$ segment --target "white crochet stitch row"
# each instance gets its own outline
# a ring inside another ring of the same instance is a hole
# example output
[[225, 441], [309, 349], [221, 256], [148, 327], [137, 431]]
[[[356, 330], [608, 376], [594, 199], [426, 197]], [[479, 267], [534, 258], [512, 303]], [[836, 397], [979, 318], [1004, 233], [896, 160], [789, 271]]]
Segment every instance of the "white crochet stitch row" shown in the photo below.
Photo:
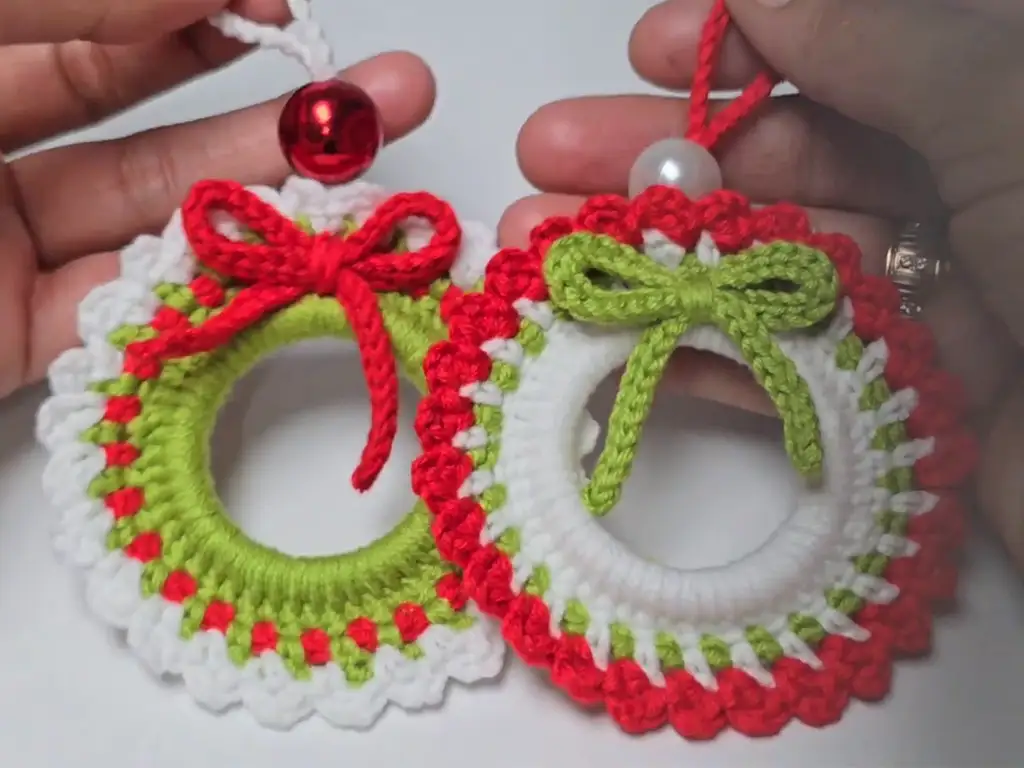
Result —
[[313, 18], [309, 0], [286, 0], [293, 22], [285, 28], [255, 22], [231, 12], [223, 12], [209, 18], [209, 23], [226, 36], [236, 39], [246, 44], [276, 50], [299, 62], [314, 81], [332, 78], [336, 76], [332, 53], [322, 28]]

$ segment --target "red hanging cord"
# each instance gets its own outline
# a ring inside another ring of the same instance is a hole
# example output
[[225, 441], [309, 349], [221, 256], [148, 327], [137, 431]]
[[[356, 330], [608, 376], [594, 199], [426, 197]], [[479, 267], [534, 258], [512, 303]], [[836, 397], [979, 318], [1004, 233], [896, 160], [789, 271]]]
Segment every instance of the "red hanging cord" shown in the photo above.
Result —
[[689, 140], [699, 144], [710, 151], [726, 133], [747, 117], [764, 101], [768, 98], [779, 79], [775, 74], [767, 71], [759, 73], [740, 95], [713, 117], [710, 116], [710, 97], [714, 72], [731, 19], [725, 0], [716, 0], [714, 5], [704, 25], [698, 51], [698, 63], [691, 88], [689, 122], [685, 136]]

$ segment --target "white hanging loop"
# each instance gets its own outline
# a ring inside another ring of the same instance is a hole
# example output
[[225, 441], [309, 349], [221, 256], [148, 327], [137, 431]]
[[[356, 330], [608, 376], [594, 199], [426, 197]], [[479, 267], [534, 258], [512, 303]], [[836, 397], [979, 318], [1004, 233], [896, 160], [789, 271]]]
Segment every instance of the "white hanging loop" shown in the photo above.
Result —
[[292, 23], [283, 28], [270, 24], [258, 23], [232, 12], [223, 12], [210, 17], [209, 23], [226, 36], [250, 45], [277, 50], [299, 62], [307, 71], [314, 82], [335, 78], [336, 74], [332, 52], [322, 27], [313, 19], [310, 0], [286, 0], [293, 19]]

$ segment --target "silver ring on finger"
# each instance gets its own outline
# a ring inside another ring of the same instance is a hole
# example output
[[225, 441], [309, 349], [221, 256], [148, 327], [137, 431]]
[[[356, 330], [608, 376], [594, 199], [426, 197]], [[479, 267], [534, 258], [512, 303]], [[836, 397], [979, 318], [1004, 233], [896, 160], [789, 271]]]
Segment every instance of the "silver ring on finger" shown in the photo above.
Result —
[[930, 291], [949, 271], [949, 261], [946, 256], [945, 227], [917, 221], [904, 224], [886, 255], [885, 274], [897, 287], [900, 293], [902, 314], [911, 318], [918, 317]]

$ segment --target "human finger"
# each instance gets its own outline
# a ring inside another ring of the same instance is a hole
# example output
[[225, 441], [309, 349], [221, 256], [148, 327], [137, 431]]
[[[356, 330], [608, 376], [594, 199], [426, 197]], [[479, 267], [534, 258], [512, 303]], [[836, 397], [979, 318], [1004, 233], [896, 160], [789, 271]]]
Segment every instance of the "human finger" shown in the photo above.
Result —
[[[0, 119], [0, 149], [7, 154], [35, 143], [98, 121], [229, 62], [249, 50], [248, 46], [224, 36], [210, 24], [200, 22], [178, 32], [131, 45], [106, 45], [79, 40], [61, 43], [0, 47], [0, 68], [7, 74], [0, 82], [0, 100], [6, 107]], [[290, 19], [285, 0], [245, 0], [237, 10], [246, 17], [263, 23], [284, 24]]]
[[1021, 505], [1021, 499], [1024, 495], [1024, 474], [1020, 471], [1024, 463], [1024, 372], [1018, 371], [1015, 379], [1006, 389], [1006, 395], [995, 411], [991, 420], [992, 428], [983, 446], [977, 485], [979, 500], [981, 508], [1009, 551], [1019, 569], [1024, 570], [1024, 510]]
[[[773, 99], [755, 119], [740, 126], [721, 147], [718, 155], [727, 187], [740, 189], [760, 201], [799, 200], [808, 205], [900, 217], [921, 217], [940, 208], [934, 185], [924, 161], [890, 136], [866, 129], [800, 96]], [[541, 191], [570, 194], [625, 193], [630, 169], [637, 156], [650, 144], [667, 136], [679, 135], [687, 120], [687, 101], [681, 98], [643, 95], [582, 97], [551, 103], [538, 109], [522, 127], [517, 144], [518, 163], [527, 179]]]
[[[1024, 199], [1024, 167], [1017, 134], [1024, 123], [1024, 102], [1009, 95], [1018, 92], [1024, 77], [1019, 24], [1008, 23], [1008, 5], [992, 2], [979, 3], [872, 0], [727, 0], [736, 25], [774, 69], [796, 84], [804, 95], [861, 122], [901, 137], [930, 161], [937, 186], [951, 212], [950, 231], [953, 250], [980, 297], [1015, 335], [1018, 343], [1024, 343], [1024, 306], [1020, 294], [1024, 273], [1020, 260], [1007, 256], [1024, 233], [1024, 221], [1018, 214]], [[865, 55], [864, 41], [870, 41], [873, 55]], [[1024, 19], [1022, 10], [1014, 18]]]
[[79, 40], [116, 44], [125, 44], [151, 39], [179, 30], [230, 7], [232, 0], [121, 0], [44, 0], [4, 0], [0, 5], [0, 45], [35, 43], [52, 43]]
[[[656, 86], [672, 89], [688, 89], [697, 64], [697, 52], [704, 24], [715, 0], [665, 0], [650, 8], [635, 25], [630, 38], [629, 49], [630, 61], [639, 76]], [[713, 86], [724, 89], [740, 89], [751, 81], [756, 74], [768, 67], [764, 59], [737, 28], [730, 26], [716, 61]], [[997, 21], [1015, 22], [1019, 26], [1024, 23], [1024, 5], [1016, 0], [941, 0], [923, 5], [926, 13], [938, 5], [946, 5], [947, 9]], [[787, 39], [794, 43], [801, 41], [798, 37], [780, 35], [777, 39], [781, 48]], [[890, 49], [894, 55], [906, 55], [906, 46], [895, 46]], [[890, 30], [894, 40], [904, 30], [897, 28]], [[800, 56], [800, 47], [792, 49], [794, 56]], [[803, 72], [798, 66], [795, 71]]]
[[[18, 181], [26, 219], [33, 232], [43, 264], [49, 266], [66, 262], [79, 254], [116, 249], [140, 233], [160, 229], [196, 181], [211, 177], [231, 178], [246, 184], [279, 183], [289, 171], [277, 143], [277, 122], [284, 98], [201, 121], [151, 130], [117, 140], [60, 147], [19, 159], [12, 166]], [[386, 53], [362, 62], [342, 74], [368, 91], [380, 110], [387, 140], [394, 141], [421, 125], [432, 109], [435, 91], [432, 73], [421, 59], [409, 53]]]
[[979, 121], [1001, 120], [1002, 99], [995, 96], [1006, 83], [999, 68], [1019, 50], [1019, 33], [975, 5], [914, 0], [726, 0], [732, 17], [742, 33], [778, 74], [795, 84], [804, 95], [868, 125], [897, 135], [936, 161], [961, 140], [962, 132], [974, 129]]
[[49, 365], [58, 355], [78, 342], [77, 327], [78, 306], [92, 289], [116, 278], [119, 268], [118, 255], [115, 251], [91, 255], [75, 260], [51, 272], [37, 273], [31, 299], [27, 360], [23, 385], [33, 383], [43, 378]]
[[[946, 369], [963, 380], [971, 402], [980, 409], [988, 406], [1001, 387], [1018, 353], [1007, 331], [987, 314], [962, 280], [948, 279], [925, 302], [922, 319], [932, 330], [936, 340], [938, 355]], [[774, 413], [774, 407], [746, 369], [720, 357], [697, 351], [681, 350], [670, 364], [665, 384], [670, 390], [764, 413]], [[875, 217], [828, 209], [808, 208], [808, 214], [815, 231], [843, 233], [857, 242], [863, 256], [862, 264], [865, 272], [879, 275], [884, 272], [886, 254], [897, 233], [894, 223]], [[549, 216], [574, 214], [584, 198], [578, 196], [543, 194], [522, 199], [508, 208], [499, 225], [499, 238], [503, 245], [523, 247], [528, 241], [530, 230]]]
[[0, 357], [0, 400], [22, 385], [26, 366], [26, 338], [30, 312], [25, 302], [32, 294], [35, 269], [32, 242], [18, 213], [16, 186], [7, 166], [0, 160], [0, 259]]
[[[629, 58], [634, 69], [641, 78], [661, 88], [683, 90], [689, 89], [696, 68], [698, 48], [703, 27], [714, 0], [667, 0], [650, 8], [641, 18], [632, 30], [629, 43]], [[739, 89], [751, 81], [765, 66], [763, 60], [735, 28], [730, 28], [725, 37], [715, 69], [713, 87], [724, 89]]]
[[[1000, 317], [1020, 345], [1024, 348], [1024, 302], [1021, 297], [1024, 286], [1024, 262], [1018, 256], [1016, 246], [1024, 237], [1024, 218], [1019, 214], [1024, 207], [1024, 176], [1019, 183], [1002, 187], [959, 212], [949, 224], [954, 251], [963, 257], [958, 262], [976, 285], [978, 293]], [[1014, 156], [1007, 154], [1007, 164], [1013, 164]]]

